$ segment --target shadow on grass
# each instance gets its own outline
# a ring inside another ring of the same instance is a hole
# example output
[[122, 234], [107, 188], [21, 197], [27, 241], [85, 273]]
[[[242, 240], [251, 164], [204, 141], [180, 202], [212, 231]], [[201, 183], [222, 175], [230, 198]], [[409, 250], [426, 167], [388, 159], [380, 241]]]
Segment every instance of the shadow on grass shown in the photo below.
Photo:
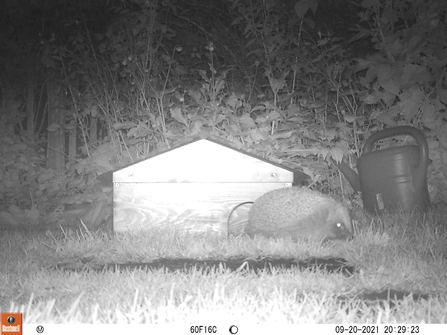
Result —
[[[88, 260], [80, 261], [76, 263], [61, 263], [56, 266], [57, 269], [68, 271], [113, 271], [113, 272], [138, 270], [151, 271], [163, 269], [168, 272], [200, 270], [205, 274], [215, 272], [220, 270], [229, 270], [243, 273], [252, 271], [257, 274], [281, 270], [293, 269], [314, 271], [319, 270], [329, 273], [339, 273], [349, 277], [355, 275], [356, 271], [354, 266], [348, 265], [348, 261], [343, 258], [310, 258], [305, 260], [299, 261], [295, 259], [286, 259], [264, 258], [259, 260], [241, 259], [215, 260], [181, 259], [158, 259], [151, 262], [137, 263], [93, 264]], [[367, 304], [379, 304], [383, 306], [394, 307], [397, 302], [412, 296], [413, 301], [426, 300], [431, 296], [427, 294], [409, 292], [392, 289], [386, 289], [382, 291], [360, 292], [356, 294], [336, 297], [343, 304], [347, 304], [354, 299], [358, 299], [363, 301]]]
[[382, 291], [378, 291], [360, 292], [354, 295], [340, 296], [336, 298], [344, 305], [348, 305], [351, 300], [356, 299], [363, 301], [366, 305], [373, 305], [377, 304], [384, 308], [394, 308], [397, 302], [404, 300], [408, 298], [416, 302], [423, 300], [428, 300], [432, 295], [422, 293], [410, 292], [392, 289], [386, 289]]
[[322, 270], [331, 273], [340, 273], [346, 276], [352, 276], [355, 272], [355, 268], [347, 263], [346, 259], [340, 258], [310, 258], [306, 260], [300, 261], [293, 259], [286, 259], [264, 258], [259, 260], [247, 259], [209, 260], [187, 259], [158, 259], [151, 262], [139, 263], [121, 263], [100, 265], [88, 263], [67, 263], [59, 264], [55, 267], [59, 269], [76, 271], [83, 270], [93, 270], [100, 271], [107, 270], [116, 271], [142, 269], [143, 270], [154, 270], [163, 269], [170, 272], [175, 271], [180, 271], [201, 270], [206, 274], [220, 269], [234, 271], [252, 271], [258, 274], [262, 272], [272, 273], [272, 270], [291, 269], [308, 270]]

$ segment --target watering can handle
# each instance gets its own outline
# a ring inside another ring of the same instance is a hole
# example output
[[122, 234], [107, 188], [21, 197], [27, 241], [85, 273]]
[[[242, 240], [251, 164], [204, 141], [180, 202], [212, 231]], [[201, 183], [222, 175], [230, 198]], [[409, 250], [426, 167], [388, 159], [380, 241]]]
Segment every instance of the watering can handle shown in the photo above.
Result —
[[425, 138], [423, 134], [417, 129], [413, 127], [409, 126], [400, 126], [397, 127], [386, 129], [375, 133], [368, 138], [364, 146], [363, 150], [363, 154], [372, 152], [372, 147], [375, 142], [382, 139], [394, 136], [403, 135], [409, 135], [413, 137], [416, 141], [419, 149], [419, 158], [418, 169], [419, 171], [415, 174], [420, 177], [425, 176], [427, 171], [428, 161], [428, 146]]

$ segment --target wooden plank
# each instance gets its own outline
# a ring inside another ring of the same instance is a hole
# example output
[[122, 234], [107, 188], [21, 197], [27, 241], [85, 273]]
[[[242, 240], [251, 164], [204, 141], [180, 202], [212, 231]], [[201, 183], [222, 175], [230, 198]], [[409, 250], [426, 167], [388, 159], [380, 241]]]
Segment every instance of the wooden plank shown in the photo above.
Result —
[[273, 189], [285, 187], [286, 183], [150, 183], [115, 183], [113, 192], [114, 202], [114, 230], [120, 232], [169, 226], [179, 230], [194, 232], [214, 231], [224, 235], [228, 235], [228, 217], [232, 209], [239, 204], [246, 201], [253, 201], [263, 194]]

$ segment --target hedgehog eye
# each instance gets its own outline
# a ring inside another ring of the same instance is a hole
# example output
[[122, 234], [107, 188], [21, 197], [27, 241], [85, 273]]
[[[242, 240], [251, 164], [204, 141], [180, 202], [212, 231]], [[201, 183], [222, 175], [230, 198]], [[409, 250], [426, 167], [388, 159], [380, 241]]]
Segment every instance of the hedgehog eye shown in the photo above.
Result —
[[342, 228], [342, 224], [339, 222], [337, 222], [336, 225], [337, 228]]

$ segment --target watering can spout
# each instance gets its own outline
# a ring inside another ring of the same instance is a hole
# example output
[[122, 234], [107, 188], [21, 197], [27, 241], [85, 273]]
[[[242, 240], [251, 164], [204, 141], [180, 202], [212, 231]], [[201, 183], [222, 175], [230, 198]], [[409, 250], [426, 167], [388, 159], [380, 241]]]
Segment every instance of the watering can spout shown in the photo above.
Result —
[[343, 162], [337, 163], [333, 160], [337, 166], [338, 168], [343, 174], [351, 185], [355, 192], [360, 192], [361, 190], [360, 182], [360, 178], [358, 174], [350, 168], [347, 164]]

